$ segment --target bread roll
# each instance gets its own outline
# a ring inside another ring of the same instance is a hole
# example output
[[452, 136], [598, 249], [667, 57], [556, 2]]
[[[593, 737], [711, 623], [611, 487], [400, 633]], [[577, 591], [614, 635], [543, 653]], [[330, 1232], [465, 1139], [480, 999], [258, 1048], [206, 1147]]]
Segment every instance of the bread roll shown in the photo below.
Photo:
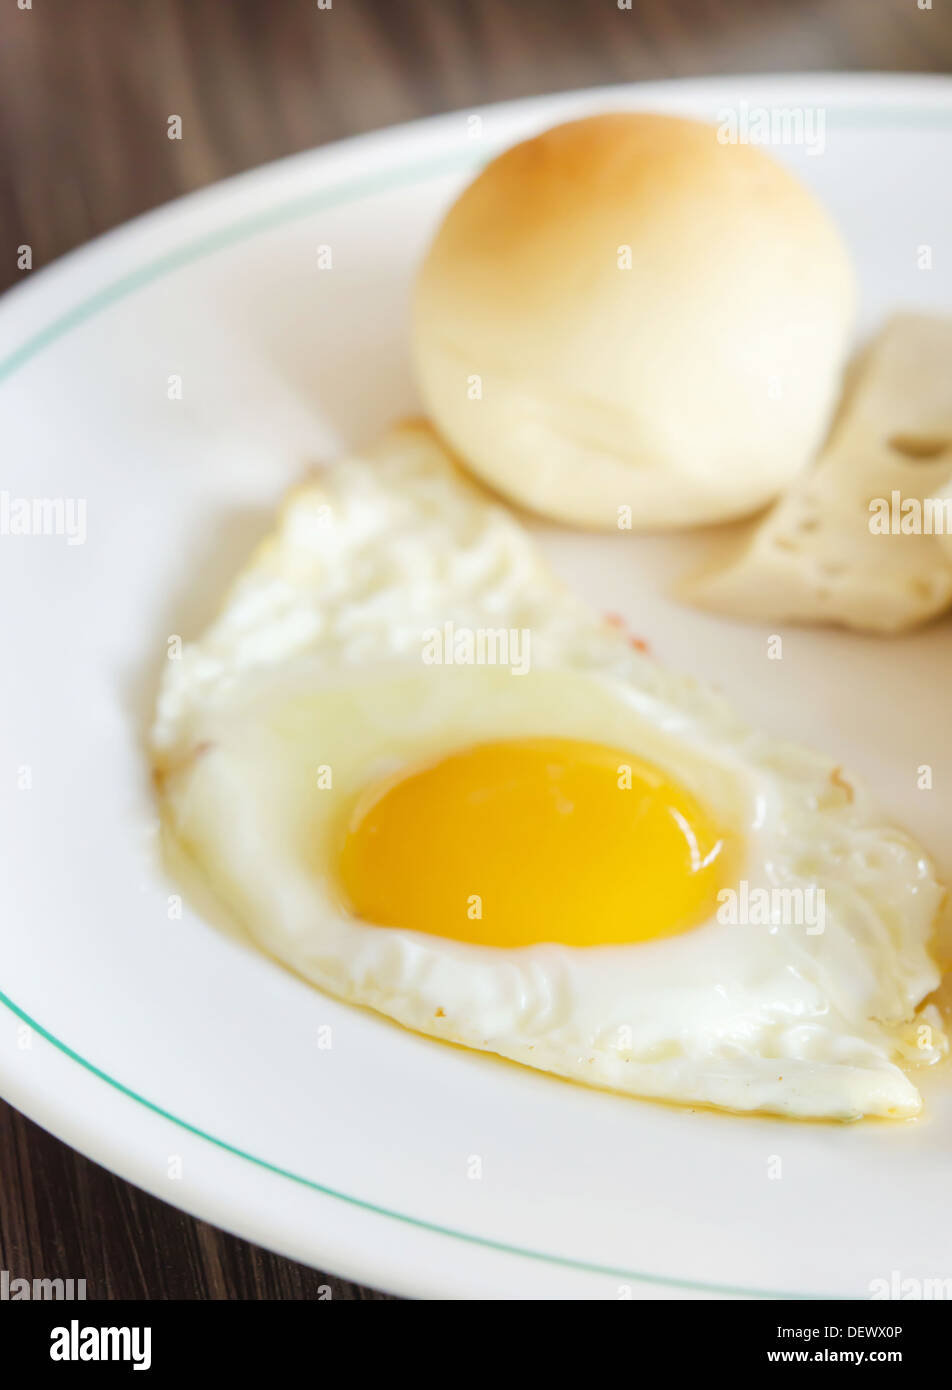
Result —
[[574, 121], [518, 145], [491, 162], [451, 207], [422, 265], [414, 300], [414, 354], [423, 400], [436, 426], [472, 471], [513, 501], [562, 522], [601, 528], [657, 529], [720, 521], [754, 512], [776, 497], [805, 466], [823, 439], [837, 395], [852, 316], [853, 288], [848, 252], [827, 213], [790, 173], [755, 147], [720, 142], [715, 127], [671, 116], [619, 113]]

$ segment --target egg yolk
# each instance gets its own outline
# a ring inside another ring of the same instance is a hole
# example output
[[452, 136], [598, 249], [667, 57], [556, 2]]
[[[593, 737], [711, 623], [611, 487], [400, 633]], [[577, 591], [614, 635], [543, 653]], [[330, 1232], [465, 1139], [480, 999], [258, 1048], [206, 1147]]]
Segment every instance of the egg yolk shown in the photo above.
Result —
[[659, 769], [615, 747], [563, 738], [523, 738], [478, 744], [368, 788], [358, 799], [347, 822], [339, 863], [340, 882], [350, 911], [367, 922], [498, 947], [520, 947], [543, 942], [588, 946], [646, 941], [684, 931], [712, 914], [724, 872], [724, 841], [693, 797]]

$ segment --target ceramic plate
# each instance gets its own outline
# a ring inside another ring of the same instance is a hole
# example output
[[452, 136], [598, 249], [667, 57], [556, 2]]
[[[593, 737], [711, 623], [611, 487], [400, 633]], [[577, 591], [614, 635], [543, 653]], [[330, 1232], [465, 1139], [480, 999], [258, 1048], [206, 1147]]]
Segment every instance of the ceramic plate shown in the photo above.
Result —
[[[29, 277], [0, 306], [0, 585], [3, 607], [0, 838], [0, 1088], [5, 1098], [71, 1145], [166, 1201], [285, 1254], [386, 1289], [420, 1296], [541, 1297], [865, 1296], [873, 1279], [949, 1274], [952, 1081], [931, 1076], [925, 1117], [911, 1124], [803, 1125], [643, 1103], [585, 1089], [418, 1037], [319, 994], [192, 906], [169, 917], [170, 880], [157, 855], [156, 814], [143, 742], [170, 635], [196, 636], [290, 485], [313, 463], [366, 440], [416, 404], [407, 353], [407, 300], [413, 270], [442, 209], [491, 152], [570, 114], [621, 106], [674, 110], [710, 119], [768, 108], [813, 113], [812, 140], [774, 148], [830, 206], [853, 248], [862, 287], [862, 331], [898, 305], [952, 311], [952, 84], [940, 79], [819, 77], [706, 81], [600, 90], [460, 113], [328, 147], [235, 179], [160, 210]], [[785, 633], [783, 661], [766, 660], [766, 631], [679, 608], [666, 596], [671, 578], [696, 559], [704, 538], [593, 537], [537, 527], [556, 569], [595, 605], [624, 614], [665, 663], [710, 679], [771, 732], [815, 745], [866, 776], [890, 814], [917, 834], [952, 880], [952, 750], [947, 729], [952, 650], [946, 624], [892, 642], [796, 628]], [[35, 502], [50, 534], [11, 535], [11, 509], [21, 497]], [[934, 791], [917, 791], [916, 767], [933, 764]]]

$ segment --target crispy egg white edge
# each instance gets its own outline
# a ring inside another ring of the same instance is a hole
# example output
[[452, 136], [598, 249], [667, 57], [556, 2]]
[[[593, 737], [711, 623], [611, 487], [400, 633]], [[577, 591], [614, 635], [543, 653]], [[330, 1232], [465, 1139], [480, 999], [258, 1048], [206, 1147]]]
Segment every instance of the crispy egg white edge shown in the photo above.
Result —
[[[673, 719], [768, 778], [794, 775], [819, 818], [890, 844], [919, 900], [888, 944], [897, 976], [889, 1020], [865, 1020], [850, 1041], [862, 1065], [757, 1056], [756, 1049], [714, 1060], [688, 1055], [639, 1060], [602, 1046], [594, 1051], [555, 1033], [520, 1037], [510, 1018], [510, 1037], [490, 1036], [467, 1015], [472, 999], [454, 1006], [433, 961], [450, 958], [477, 972], [484, 949], [353, 922], [347, 926], [416, 960], [407, 988], [347, 976], [267, 931], [267, 920], [247, 923], [267, 949], [316, 983], [341, 997], [376, 1008], [409, 1027], [579, 1080], [645, 1096], [803, 1116], [853, 1118], [860, 1114], [912, 1115], [921, 1103], [912, 1081], [891, 1060], [901, 1045], [891, 1028], [914, 1021], [917, 1004], [939, 981], [926, 947], [941, 894], [926, 858], [906, 835], [879, 827], [861, 788], [844, 785], [829, 760], [770, 740], [739, 723], [721, 699], [685, 678], [663, 671], [557, 584], [514, 519], [460, 476], [426, 426], [398, 429], [361, 458], [342, 461], [288, 497], [275, 534], [263, 544], [233, 587], [217, 622], [165, 670], [151, 743], [174, 827], [176, 798], [196, 772], [195, 749], [205, 722], [227, 708], [245, 681], [299, 660], [357, 674], [378, 662], [418, 656], [421, 629], [450, 619], [459, 625], [529, 627], [535, 666], [567, 665], [602, 680], [621, 680], [669, 722]], [[506, 953], [515, 998], [546, 992], [607, 948], [546, 948]]]

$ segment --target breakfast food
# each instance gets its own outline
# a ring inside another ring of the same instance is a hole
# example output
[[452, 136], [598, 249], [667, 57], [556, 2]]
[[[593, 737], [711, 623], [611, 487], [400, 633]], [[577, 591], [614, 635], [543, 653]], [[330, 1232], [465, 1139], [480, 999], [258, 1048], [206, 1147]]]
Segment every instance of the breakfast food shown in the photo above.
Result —
[[827, 213], [791, 174], [756, 147], [720, 142], [715, 127], [669, 116], [619, 112], [561, 125], [514, 147], [492, 161], [451, 207], [423, 263], [415, 293], [414, 348], [417, 376], [428, 415], [468, 467], [504, 496], [540, 514], [577, 526], [642, 530], [688, 526], [745, 516], [771, 502], [804, 468], [824, 438], [838, 390], [852, 318], [853, 292], [849, 255]]
[[552, 578], [518, 521], [462, 477], [426, 425], [400, 427], [365, 454], [330, 466], [288, 499], [275, 530], [237, 581], [212, 627], [167, 665], [151, 740], [167, 825], [219, 895], [264, 949], [321, 988], [421, 1032], [586, 1083], [638, 1096], [805, 1118], [909, 1117], [922, 1103], [910, 1069], [937, 1059], [945, 1046], [935, 1010], [920, 1005], [939, 980], [927, 946], [942, 891], [921, 848], [880, 821], [863, 791], [826, 760], [748, 730], [714, 695], [656, 666], [615, 625], [594, 615]]
[[890, 321], [858, 361], [830, 441], [816, 462], [742, 542], [737, 554], [719, 569], [692, 580], [684, 589], [685, 597], [708, 609], [755, 619], [837, 623], [868, 632], [893, 632], [919, 625], [952, 605], [952, 320], [904, 314]]

